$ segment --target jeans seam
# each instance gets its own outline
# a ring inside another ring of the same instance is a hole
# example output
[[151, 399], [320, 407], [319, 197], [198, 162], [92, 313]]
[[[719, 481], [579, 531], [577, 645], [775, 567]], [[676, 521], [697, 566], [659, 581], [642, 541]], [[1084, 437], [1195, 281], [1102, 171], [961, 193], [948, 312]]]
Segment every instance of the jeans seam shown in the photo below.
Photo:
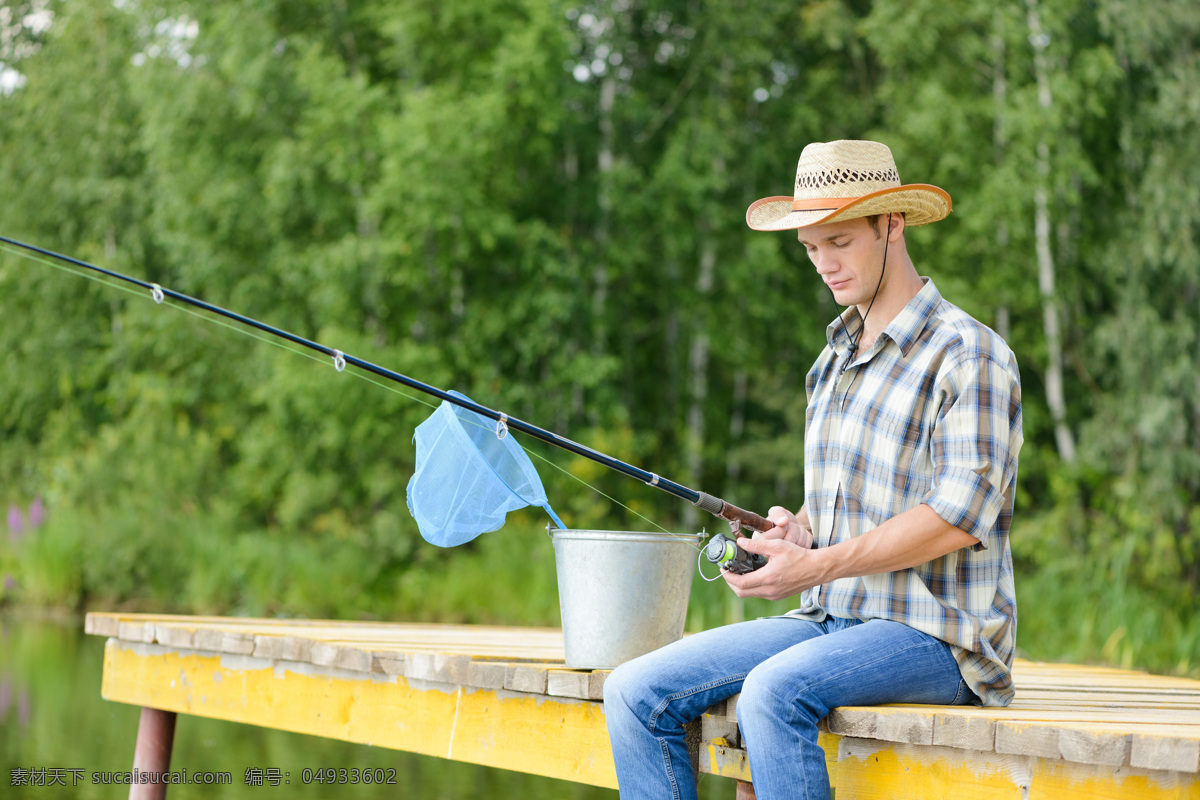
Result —
[[660, 750], [663, 758], [665, 770], [671, 787], [671, 795], [674, 800], [680, 800], [680, 795], [677, 780], [673, 770], [670, 756], [669, 747], [665, 739], [659, 739]]
[[675, 701], [715, 688], [739, 681], [743, 681], [748, 673], [741, 674], [717, 681], [713, 681], [693, 688], [687, 691], [675, 693], [666, 697], [652, 713], [648, 721], [648, 730], [653, 734], [657, 731], [657, 720], [666, 709]]

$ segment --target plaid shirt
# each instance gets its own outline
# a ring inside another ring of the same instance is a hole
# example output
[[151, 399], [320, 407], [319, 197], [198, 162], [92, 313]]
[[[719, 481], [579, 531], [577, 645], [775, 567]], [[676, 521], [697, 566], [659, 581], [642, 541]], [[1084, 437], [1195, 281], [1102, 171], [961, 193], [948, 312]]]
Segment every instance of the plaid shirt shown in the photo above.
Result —
[[932, 281], [925, 279], [923, 287], [877, 338], [870, 350], [850, 362], [850, 338], [862, 329], [861, 317], [853, 306], [827, 328], [828, 344], [806, 377], [808, 401], [805, 442], [805, 503], [819, 548], [850, 539], [919, 504], [928, 504], [941, 518], [977, 538], [980, 544], [898, 572], [836, 580], [803, 593], [803, 606], [791, 615], [894, 620], [950, 643], [967, 686], [988, 705], [1009, 705], [1014, 694], [1010, 669], [1015, 647], [1016, 606], [1009, 537], [1017, 472], [1017, 456], [1023, 441], [1019, 375], [1015, 357], [1000, 336], [942, 298]]

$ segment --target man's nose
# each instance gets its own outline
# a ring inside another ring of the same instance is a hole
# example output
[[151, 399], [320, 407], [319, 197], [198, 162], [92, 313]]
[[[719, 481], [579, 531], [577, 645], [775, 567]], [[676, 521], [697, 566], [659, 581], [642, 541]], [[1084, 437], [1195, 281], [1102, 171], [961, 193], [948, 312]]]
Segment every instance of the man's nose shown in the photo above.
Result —
[[838, 269], [839, 265], [835, 256], [827, 250], [820, 250], [813, 256], [813, 263], [818, 273], [822, 275], [834, 272]]

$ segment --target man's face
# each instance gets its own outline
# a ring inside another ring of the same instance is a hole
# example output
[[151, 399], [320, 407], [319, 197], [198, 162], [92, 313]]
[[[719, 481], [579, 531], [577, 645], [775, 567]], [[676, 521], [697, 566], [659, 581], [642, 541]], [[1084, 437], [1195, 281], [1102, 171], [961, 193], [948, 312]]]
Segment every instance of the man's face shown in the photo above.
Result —
[[804, 246], [819, 275], [832, 292], [837, 303], [844, 306], [870, 303], [878, 285], [884, 252], [884, 239], [887, 223], [885, 217], [877, 220], [879, 230], [874, 229], [866, 217], [846, 221], [816, 225], [798, 229], [798, 239]]

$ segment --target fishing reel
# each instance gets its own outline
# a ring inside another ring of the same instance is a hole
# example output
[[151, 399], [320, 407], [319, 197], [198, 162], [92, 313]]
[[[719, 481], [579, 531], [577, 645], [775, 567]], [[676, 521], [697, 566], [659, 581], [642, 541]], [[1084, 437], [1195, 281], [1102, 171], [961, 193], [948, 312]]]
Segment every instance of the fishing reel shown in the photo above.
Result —
[[737, 545], [735, 540], [723, 534], [718, 533], [712, 537], [703, 552], [705, 557], [711, 563], [716, 564], [723, 570], [739, 574], [746, 574], [767, 565], [767, 558], [759, 554], [750, 553]]

